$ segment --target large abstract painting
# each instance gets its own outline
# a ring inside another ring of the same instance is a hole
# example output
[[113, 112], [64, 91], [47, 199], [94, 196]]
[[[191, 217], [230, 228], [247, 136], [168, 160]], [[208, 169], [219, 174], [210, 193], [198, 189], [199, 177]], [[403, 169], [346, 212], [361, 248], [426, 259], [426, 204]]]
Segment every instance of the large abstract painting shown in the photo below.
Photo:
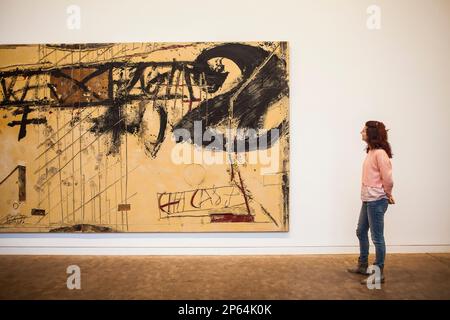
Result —
[[287, 42], [196, 42], [192, 43], [127, 43], [0, 45], [0, 232], [240, 232], [289, 231], [289, 55]]

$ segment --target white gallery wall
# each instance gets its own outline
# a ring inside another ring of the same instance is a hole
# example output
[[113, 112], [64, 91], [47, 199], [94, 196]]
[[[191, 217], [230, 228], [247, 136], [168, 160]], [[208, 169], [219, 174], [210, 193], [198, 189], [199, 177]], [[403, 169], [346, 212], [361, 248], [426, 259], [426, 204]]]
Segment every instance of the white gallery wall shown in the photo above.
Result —
[[[365, 153], [359, 133], [366, 120], [381, 120], [390, 128], [389, 137], [393, 148], [394, 194], [397, 204], [390, 206], [385, 217], [385, 234], [389, 252], [449, 252], [450, 246], [450, 0], [308, 0], [231, 0], [225, 1], [201, 0], [147, 0], [105, 1], [94, 0], [50, 1], [0, 0], [0, 44], [37, 43], [148, 42], [285, 40], [290, 42], [290, 105], [291, 133], [290, 231], [286, 233], [245, 233], [73, 234], [0, 234], [0, 254], [275, 254], [298, 253], [357, 253], [358, 247], [355, 229], [361, 203], [359, 199], [361, 168]], [[81, 7], [81, 30], [71, 30], [66, 27], [68, 15], [65, 11], [70, 4]], [[381, 28], [373, 30], [367, 27], [369, 5], [377, 5], [381, 11]]]

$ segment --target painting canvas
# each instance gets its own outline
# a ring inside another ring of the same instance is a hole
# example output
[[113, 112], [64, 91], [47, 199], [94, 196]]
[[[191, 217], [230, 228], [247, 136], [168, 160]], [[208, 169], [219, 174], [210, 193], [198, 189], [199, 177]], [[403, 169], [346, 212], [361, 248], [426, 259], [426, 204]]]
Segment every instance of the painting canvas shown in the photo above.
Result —
[[281, 41], [261, 42], [124, 43], [50, 44], [0, 45], [0, 232], [252, 232], [289, 230], [289, 58], [288, 43]]

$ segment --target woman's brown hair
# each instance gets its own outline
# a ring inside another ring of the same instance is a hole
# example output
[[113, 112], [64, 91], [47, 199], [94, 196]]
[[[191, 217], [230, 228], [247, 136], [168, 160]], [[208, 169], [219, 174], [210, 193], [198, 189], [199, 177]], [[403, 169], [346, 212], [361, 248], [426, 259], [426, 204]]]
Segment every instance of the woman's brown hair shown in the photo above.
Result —
[[369, 121], [365, 122], [367, 139], [367, 144], [366, 153], [371, 149], [381, 149], [385, 150], [390, 159], [392, 155], [391, 147], [388, 141], [388, 137], [386, 128], [383, 122], [377, 121]]

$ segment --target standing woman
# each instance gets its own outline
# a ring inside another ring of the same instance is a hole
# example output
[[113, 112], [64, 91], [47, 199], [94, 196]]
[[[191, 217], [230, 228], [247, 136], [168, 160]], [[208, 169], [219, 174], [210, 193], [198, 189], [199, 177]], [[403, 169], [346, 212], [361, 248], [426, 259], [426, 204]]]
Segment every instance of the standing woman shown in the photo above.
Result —
[[[356, 233], [359, 240], [360, 248], [360, 254], [356, 268], [347, 269], [349, 272], [368, 275], [368, 266], [369, 246], [368, 231], [371, 230], [371, 237], [376, 249], [376, 256], [374, 264], [380, 268], [381, 274], [380, 282], [384, 282], [384, 274], [383, 274], [386, 250], [384, 236], [384, 216], [389, 204], [395, 204], [392, 194], [393, 185], [391, 160], [392, 154], [390, 145], [388, 141], [387, 132], [384, 123], [377, 121], [367, 121], [361, 132], [362, 138], [367, 144], [366, 151], [367, 154], [363, 164], [361, 194], [362, 205], [361, 209]], [[366, 284], [368, 279], [364, 279], [361, 283]]]

